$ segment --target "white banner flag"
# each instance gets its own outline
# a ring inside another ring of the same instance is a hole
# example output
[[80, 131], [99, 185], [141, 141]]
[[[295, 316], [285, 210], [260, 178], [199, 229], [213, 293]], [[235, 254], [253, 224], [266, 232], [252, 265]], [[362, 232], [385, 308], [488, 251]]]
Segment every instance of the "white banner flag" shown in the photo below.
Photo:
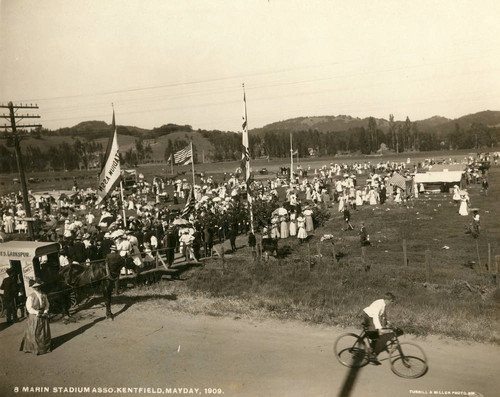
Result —
[[[104, 161], [104, 166], [99, 176], [99, 183], [97, 191], [99, 197], [99, 201], [102, 201], [113, 189], [120, 179], [121, 172], [120, 168], [120, 164], [119, 149], [117, 139], [117, 131], [115, 126], [114, 132], [108, 155]], [[114, 112], [113, 114], [113, 125], [114, 123]]]

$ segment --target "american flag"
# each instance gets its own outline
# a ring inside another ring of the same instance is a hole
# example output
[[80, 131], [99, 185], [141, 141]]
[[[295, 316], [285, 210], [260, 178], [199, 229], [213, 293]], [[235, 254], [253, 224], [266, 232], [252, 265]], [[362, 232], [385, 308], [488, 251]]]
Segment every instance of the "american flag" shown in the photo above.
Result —
[[191, 188], [189, 192], [188, 199], [185, 206], [183, 210], [182, 209], [181, 217], [184, 218], [188, 217], [191, 212], [194, 211], [195, 207], [195, 202], [193, 188]]
[[253, 203], [251, 188], [251, 183], [250, 176], [251, 178], [250, 159], [249, 143], [248, 126], [245, 87], [243, 83], [244, 101], [244, 108], [242, 130], [243, 128], [242, 141], [243, 150], [242, 155], [242, 162], [244, 162], [245, 178], [247, 190], [247, 200], [249, 208], [250, 222], [250, 227], [253, 234], [254, 229], [253, 226], [253, 218], [252, 201]]
[[174, 160], [175, 164], [182, 165], [186, 165], [191, 164], [192, 160], [192, 153], [191, 148], [192, 147], [188, 146], [175, 153], [174, 154]]

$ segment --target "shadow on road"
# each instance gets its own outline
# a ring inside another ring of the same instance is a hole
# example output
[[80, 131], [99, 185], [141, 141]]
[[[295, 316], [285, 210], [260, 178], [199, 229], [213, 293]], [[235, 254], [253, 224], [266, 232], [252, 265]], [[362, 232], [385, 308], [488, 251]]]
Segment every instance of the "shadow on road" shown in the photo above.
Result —
[[[52, 338], [52, 350], [56, 349], [62, 345], [68, 342], [77, 336], [82, 334], [86, 331], [91, 328], [98, 323], [106, 319], [106, 317], [99, 317], [90, 323], [83, 326], [75, 330], [63, 335], [57, 336], [59, 337]], [[130, 307], [132, 306], [132, 303], [127, 303], [117, 312], [113, 314], [115, 318], [126, 311]]]
[[65, 343], [69, 341], [75, 337], [82, 334], [87, 330], [92, 327], [96, 324], [106, 319], [104, 318], [106, 317], [101, 317], [96, 319], [90, 323], [83, 326], [75, 330], [63, 335], [53, 338], [52, 339], [52, 350], [56, 349]]
[[[156, 294], [155, 295], [133, 296], [126, 296], [122, 295], [113, 297], [112, 305], [120, 304], [124, 305], [119, 311], [113, 314], [115, 318], [126, 311], [134, 304], [140, 302], [154, 299], [173, 300], [177, 300], [177, 295], [173, 294], [170, 295]], [[100, 317], [95, 319], [90, 323], [86, 324], [75, 330], [63, 335], [61, 335], [52, 339], [52, 350], [56, 349], [65, 343], [80, 335], [98, 323], [106, 319], [105, 317]], [[104, 309], [104, 298], [100, 297], [94, 297], [82, 306], [78, 308], [78, 311], [90, 308], [101, 303]]]
[[348, 397], [350, 396], [356, 382], [357, 378], [362, 366], [362, 362], [365, 356], [355, 355], [353, 364], [344, 380], [342, 388], [338, 395], [340, 397]]
[[[177, 300], [177, 295], [173, 294], [155, 294], [151, 295], [139, 295], [135, 296], [121, 295], [112, 295], [112, 306], [116, 304], [124, 304], [129, 307], [136, 303], [138, 303], [150, 300]], [[92, 308], [94, 306], [99, 305], [105, 308], [105, 299], [101, 296], [96, 296], [91, 298], [86, 302], [82, 304], [75, 310], [73, 314]], [[123, 311], [122, 308], [119, 313]]]

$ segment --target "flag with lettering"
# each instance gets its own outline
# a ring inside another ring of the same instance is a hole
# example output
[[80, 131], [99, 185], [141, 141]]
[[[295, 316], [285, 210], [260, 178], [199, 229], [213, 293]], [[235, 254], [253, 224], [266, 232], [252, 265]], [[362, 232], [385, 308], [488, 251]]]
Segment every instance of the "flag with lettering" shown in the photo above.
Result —
[[112, 128], [113, 134], [108, 143], [107, 149], [102, 168], [99, 177], [99, 182], [97, 192], [99, 198], [99, 202], [103, 200], [114, 188], [120, 180], [121, 173], [120, 164], [119, 150], [117, 138], [117, 130], [115, 122], [115, 115], [113, 110]]

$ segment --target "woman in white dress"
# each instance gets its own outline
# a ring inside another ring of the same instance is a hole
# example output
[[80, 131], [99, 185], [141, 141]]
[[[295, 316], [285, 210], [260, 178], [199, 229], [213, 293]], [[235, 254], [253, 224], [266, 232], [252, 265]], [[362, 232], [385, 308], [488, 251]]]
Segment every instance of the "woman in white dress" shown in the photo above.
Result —
[[345, 196], [341, 195], [339, 197], [339, 201], [338, 210], [339, 212], [343, 212], [345, 204], [344, 197]]
[[296, 212], [294, 211], [292, 211], [290, 215], [289, 231], [289, 235], [293, 237], [295, 237], [297, 234], [297, 230], [296, 217], [297, 219]]
[[14, 217], [9, 213], [6, 215], [4, 215], [4, 229], [5, 233], [9, 234], [14, 233]]
[[360, 190], [356, 190], [356, 201], [355, 199], [356, 206], [361, 206], [363, 205], [363, 201], [361, 196], [361, 192]]
[[310, 185], [307, 185], [306, 188], [306, 200], [312, 200], [312, 189]]
[[307, 239], [307, 235], [308, 236], [305, 228], [306, 222], [304, 216], [301, 214], [299, 214], [297, 218], [297, 222], [298, 230], [297, 236], [299, 239], [301, 243]]
[[373, 188], [372, 187], [369, 193], [369, 204], [372, 205], [377, 205], [378, 201], [378, 195], [377, 191]]
[[274, 216], [271, 220], [272, 227], [271, 232], [271, 238], [280, 238], [280, 234], [279, 227], [280, 229], [279, 222], [279, 218], [276, 216]]
[[394, 201], [397, 203], [401, 203], [402, 199], [401, 198], [401, 190], [398, 186], [396, 193], [396, 195]]
[[288, 238], [289, 236], [289, 229], [287, 221], [287, 215], [282, 215], [280, 219], [280, 224], [281, 228], [280, 230], [281, 238], [284, 239]]
[[458, 205], [460, 203], [461, 199], [460, 194], [460, 190], [458, 186], [459, 185], [454, 185], [453, 192], [453, 201]]
[[314, 230], [314, 226], [312, 217], [313, 211], [310, 209], [308, 208], [303, 211], [303, 214], [305, 218], [305, 224], [306, 232], [313, 232]]
[[463, 191], [460, 196], [461, 201], [460, 202], [459, 214], [462, 216], [467, 216], [469, 215], [468, 208], [469, 201], [469, 197], [466, 191]]

